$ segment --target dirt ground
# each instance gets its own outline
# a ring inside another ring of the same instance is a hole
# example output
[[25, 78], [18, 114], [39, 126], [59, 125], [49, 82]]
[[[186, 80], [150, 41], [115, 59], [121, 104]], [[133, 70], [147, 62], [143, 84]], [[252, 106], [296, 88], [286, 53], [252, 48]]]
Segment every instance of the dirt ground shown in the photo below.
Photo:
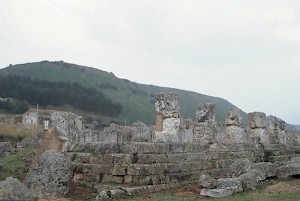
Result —
[[271, 193], [275, 193], [280, 192], [278, 193], [289, 192], [293, 192], [299, 190], [299, 187], [290, 185], [290, 184], [284, 182], [280, 182], [273, 185], [269, 186], [265, 189], [265, 192]]

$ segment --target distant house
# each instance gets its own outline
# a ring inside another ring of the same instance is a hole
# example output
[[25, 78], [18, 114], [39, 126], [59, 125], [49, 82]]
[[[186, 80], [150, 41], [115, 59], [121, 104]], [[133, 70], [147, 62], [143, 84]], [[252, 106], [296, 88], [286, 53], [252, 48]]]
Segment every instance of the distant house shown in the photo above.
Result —
[[48, 130], [51, 127], [64, 131], [66, 128], [73, 127], [80, 130], [82, 129], [82, 117], [70, 112], [57, 111], [53, 110], [35, 109], [30, 109], [22, 115], [22, 124], [27, 125], [43, 125], [44, 129], [44, 130]]
[[50, 118], [51, 110], [34, 109], [30, 109], [22, 115], [22, 124], [27, 125], [44, 125], [45, 121], [50, 121]]

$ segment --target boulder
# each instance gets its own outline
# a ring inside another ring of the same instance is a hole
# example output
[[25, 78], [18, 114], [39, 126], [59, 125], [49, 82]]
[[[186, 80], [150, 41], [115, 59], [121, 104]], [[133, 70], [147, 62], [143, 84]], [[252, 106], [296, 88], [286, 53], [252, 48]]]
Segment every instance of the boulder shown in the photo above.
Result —
[[23, 184], [17, 179], [15, 178], [9, 177], [4, 180], [0, 181], [0, 200], [11, 201], [32, 201], [37, 200], [37, 197]]
[[212, 189], [216, 187], [217, 185], [217, 180], [211, 177], [210, 175], [206, 174], [202, 174], [199, 178], [199, 184], [201, 188], [210, 189]]
[[40, 197], [47, 196], [64, 195], [68, 193], [72, 172], [72, 165], [70, 160], [62, 154], [57, 152], [53, 150], [50, 150], [43, 153], [40, 157], [37, 163], [28, 174], [26, 181], [26, 184], [29, 189], [34, 191]]
[[256, 189], [257, 186], [260, 185], [261, 181], [265, 180], [266, 178], [264, 173], [260, 171], [256, 170], [252, 170], [239, 176], [239, 180], [240, 179], [242, 183], [243, 189]]
[[214, 111], [215, 107], [215, 104], [211, 103], [199, 103], [197, 107], [196, 116], [196, 118], [197, 122], [214, 121], [215, 121], [215, 115]]
[[25, 148], [35, 148], [39, 147], [39, 144], [37, 140], [33, 138], [27, 137], [23, 139], [22, 138], [21, 145]]

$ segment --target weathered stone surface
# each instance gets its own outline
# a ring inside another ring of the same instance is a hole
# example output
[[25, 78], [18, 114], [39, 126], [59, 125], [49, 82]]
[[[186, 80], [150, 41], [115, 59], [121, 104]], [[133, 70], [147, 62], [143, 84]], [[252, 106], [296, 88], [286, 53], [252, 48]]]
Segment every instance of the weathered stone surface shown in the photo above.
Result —
[[21, 144], [24, 148], [35, 148], [39, 147], [39, 144], [37, 140], [33, 138], [25, 137], [27, 138], [22, 139]]
[[268, 162], [262, 162], [258, 163], [254, 163], [253, 165], [253, 169], [257, 170], [264, 173], [266, 177], [272, 177], [276, 176], [276, 164], [275, 164]]
[[225, 129], [225, 135], [223, 139], [223, 143], [228, 144], [242, 143], [246, 143], [247, 141], [247, 136], [245, 131], [244, 128], [238, 126], [234, 126], [234, 125], [232, 126], [227, 126]]
[[82, 123], [82, 118], [74, 113], [68, 112], [57, 111], [53, 111], [50, 115], [51, 124], [58, 132], [60, 134], [59, 137], [61, 140], [73, 142], [79, 142], [81, 137]]
[[204, 122], [197, 123], [194, 125], [193, 136], [193, 142], [198, 143], [203, 145], [206, 144], [211, 144], [215, 142], [215, 136], [217, 132], [216, 126], [215, 122], [209, 121]]
[[50, 150], [43, 153], [40, 157], [38, 162], [32, 169], [28, 174], [26, 181], [26, 184], [29, 189], [34, 191], [39, 197], [53, 195], [63, 195], [67, 194], [69, 190], [69, 186], [72, 173], [72, 165], [69, 159], [62, 154], [58, 153], [53, 150]]
[[156, 99], [155, 108], [157, 113], [161, 114], [163, 118], [179, 118], [179, 98], [177, 94], [173, 93], [159, 93], [157, 94], [156, 95]]
[[266, 178], [264, 173], [260, 171], [256, 170], [252, 170], [248, 172], [241, 175], [239, 178], [240, 179], [242, 183], [243, 189], [256, 189], [257, 186], [260, 185], [261, 181], [265, 180]]
[[266, 116], [266, 114], [262, 112], [250, 112], [252, 113], [248, 113], [248, 118], [249, 126], [251, 129], [262, 128], [266, 128], [267, 121]]
[[228, 175], [230, 177], [238, 177], [243, 174], [252, 170], [253, 168], [253, 162], [252, 162], [248, 159], [239, 159], [237, 160], [231, 164], [230, 169], [229, 167], [230, 171]]
[[202, 174], [199, 178], [199, 184], [201, 188], [210, 189], [216, 188], [217, 184], [217, 180], [213, 178], [208, 174]]
[[267, 130], [269, 137], [271, 145], [272, 144], [286, 144], [286, 139], [285, 126], [285, 122], [282, 120], [274, 116], [268, 116], [267, 119], [268, 123], [267, 126]]
[[211, 197], [219, 198], [226, 197], [233, 194], [233, 190], [228, 188], [229, 189], [201, 189], [200, 195], [204, 196]]
[[179, 135], [180, 119], [178, 118], [167, 118], [163, 120], [163, 131], [161, 132], [155, 132], [153, 137], [153, 141], [156, 142], [179, 142]]
[[276, 176], [281, 179], [287, 178], [294, 175], [300, 175], [300, 163], [298, 162], [299, 163], [294, 163], [282, 166], [278, 168], [277, 169], [277, 174]]
[[9, 177], [5, 179], [7, 180], [0, 181], [0, 200], [7, 201], [32, 201], [37, 200], [37, 197], [23, 184], [17, 179], [15, 178]]
[[211, 103], [199, 103], [197, 107], [196, 114], [196, 118], [197, 122], [214, 121], [215, 121], [215, 115], [214, 111], [215, 107], [215, 104]]
[[266, 145], [266, 144], [270, 144], [269, 136], [265, 128], [256, 128], [252, 129], [250, 128], [248, 132], [248, 139], [249, 143], [259, 144], [260, 143]]
[[12, 152], [12, 148], [13, 149], [10, 142], [0, 142], [0, 152]]
[[241, 127], [242, 129], [243, 125], [243, 120], [241, 114], [241, 110], [236, 108], [234, 110], [233, 108], [229, 110], [226, 117], [225, 121], [225, 125], [228, 126], [234, 126]]
[[240, 179], [238, 178], [221, 178], [217, 180], [217, 188], [220, 189], [228, 189], [228, 188], [232, 190], [235, 193], [242, 192], [243, 190], [242, 183]]

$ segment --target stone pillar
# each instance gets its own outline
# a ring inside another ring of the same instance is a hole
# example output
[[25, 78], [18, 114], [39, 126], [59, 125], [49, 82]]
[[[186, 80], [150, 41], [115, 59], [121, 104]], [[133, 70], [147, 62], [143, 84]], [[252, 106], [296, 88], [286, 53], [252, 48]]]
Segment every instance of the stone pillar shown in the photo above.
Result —
[[271, 144], [286, 144], [286, 137], [285, 126], [285, 122], [282, 120], [274, 116], [268, 116], [267, 119], [267, 131], [270, 141]]
[[270, 144], [270, 142], [269, 137], [267, 133], [266, 128], [267, 123], [266, 114], [262, 112], [251, 112], [253, 113], [248, 113], [249, 130], [248, 131], [248, 139], [249, 143], [255, 143]]
[[178, 132], [179, 130], [180, 125], [179, 110], [179, 98], [177, 94], [173, 93], [158, 93], [160, 94], [156, 94], [156, 98], [155, 109], [157, 113], [156, 121], [154, 138], [154, 142], [179, 142]]
[[225, 134], [223, 142], [227, 144], [242, 143], [246, 143], [247, 141], [247, 139], [245, 131], [243, 124], [243, 120], [241, 114], [241, 110], [239, 109], [230, 109], [228, 113], [227, 114], [225, 122]]
[[202, 144], [211, 144], [215, 142], [215, 136], [217, 132], [216, 126], [214, 108], [215, 110], [215, 105], [212, 103], [199, 103], [197, 107], [196, 116], [197, 123], [194, 125], [193, 136], [193, 142], [196, 142]]

